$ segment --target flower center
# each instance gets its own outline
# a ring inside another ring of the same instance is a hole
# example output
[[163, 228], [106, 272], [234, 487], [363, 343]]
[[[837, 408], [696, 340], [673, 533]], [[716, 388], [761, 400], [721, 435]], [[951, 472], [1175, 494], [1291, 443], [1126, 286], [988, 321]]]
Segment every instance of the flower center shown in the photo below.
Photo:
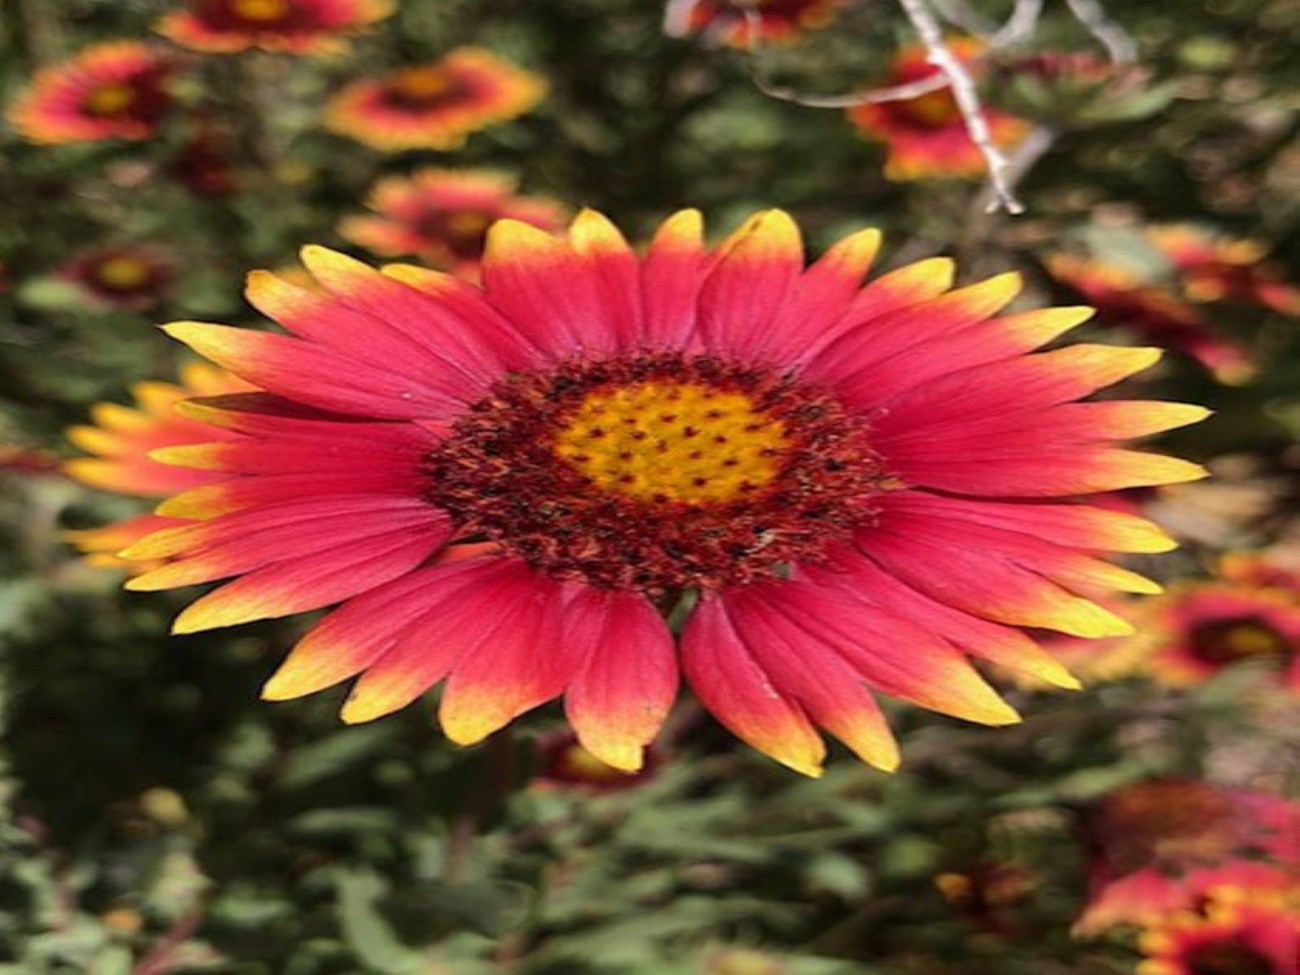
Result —
[[470, 261], [479, 259], [483, 252], [488, 228], [497, 219], [497, 215], [479, 211], [467, 211], [449, 212], [442, 210], [434, 210], [420, 217], [416, 223], [416, 229], [423, 237], [446, 247], [459, 259]]
[[427, 109], [438, 106], [457, 95], [457, 88], [444, 70], [434, 66], [404, 70], [396, 75], [389, 84], [386, 93], [388, 100], [399, 107], [411, 109]]
[[132, 86], [122, 83], [113, 83], [100, 86], [89, 93], [84, 103], [87, 111], [94, 116], [115, 116], [124, 114], [135, 104], [137, 97], [136, 91]]
[[655, 381], [592, 391], [555, 435], [555, 451], [599, 488], [641, 501], [698, 503], [734, 501], [771, 484], [777, 477], [788, 442], [783, 423], [758, 410], [745, 393], [705, 385]]
[[1210, 943], [1197, 947], [1188, 958], [1188, 975], [1273, 975], [1276, 969], [1272, 961], [1255, 948], [1236, 939]]
[[96, 269], [94, 276], [100, 284], [113, 290], [131, 290], [142, 286], [149, 279], [151, 272], [150, 266], [145, 262], [135, 257], [115, 257], [104, 260]]
[[277, 22], [285, 19], [290, 12], [291, 8], [289, 0], [231, 0], [231, 11], [234, 16], [244, 20], [265, 23]]
[[1208, 663], [1229, 664], [1248, 659], [1284, 657], [1293, 651], [1287, 639], [1269, 624], [1255, 617], [1237, 617], [1203, 622], [1195, 627], [1190, 637], [1197, 657]]
[[952, 124], [958, 119], [960, 112], [957, 103], [949, 90], [941, 89], [924, 94], [901, 103], [900, 107], [912, 122], [924, 128], [933, 129], [942, 129]]
[[828, 545], [874, 514], [873, 498], [893, 485], [870, 446], [864, 419], [847, 411], [826, 392], [773, 371], [730, 364], [711, 358], [661, 354], [621, 357], [596, 363], [576, 359], [550, 373], [512, 377], [473, 406], [428, 458], [429, 499], [457, 518], [467, 539], [486, 538], [550, 574], [608, 588], [638, 589], [656, 595], [689, 588], [707, 588], [784, 575], [791, 563], [821, 558]]

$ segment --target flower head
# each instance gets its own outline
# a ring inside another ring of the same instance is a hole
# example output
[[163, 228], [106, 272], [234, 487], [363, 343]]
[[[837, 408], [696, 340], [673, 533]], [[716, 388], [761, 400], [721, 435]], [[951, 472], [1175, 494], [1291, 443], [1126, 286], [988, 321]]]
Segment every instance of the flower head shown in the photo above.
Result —
[[1182, 687], [1204, 683], [1229, 668], [1246, 662], [1266, 666], [1278, 673], [1280, 682], [1294, 691], [1300, 691], [1300, 598], [1296, 593], [1274, 588], [1214, 581], [1185, 584], [1169, 591], [1152, 608], [1151, 628], [1145, 638], [1150, 648], [1149, 668], [1162, 682]]
[[[911, 98], [857, 105], [847, 110], [850, 121], [864, 134], [888, 145], [885, 177], [897, 181], [950, 178], [980, 178], [988, 167], [977, 145], [971, 139], [957, 102], [947, 86]], [[905, 86], [937, 75], [940, 69], [929, 63], [924, 47], [907, 45], [896, 54], [882, 87]], [[984, 110], [994, 143], [1005, 148], [1018, 142], [1029, 129], [1026, 123], [994, 109]], [[953, 50], [973, 70], [981, 48], [976, 42], [961, 40], [949, 43]]]
[[339, 228], [340, 235], [382, 256], [415, 255], [429, 265], [471, 277], [476, 276], [490, 226], [501, 218], [513, 218], [549, 231], [561, 228], [565, 210], [560, 203], [546, 198], [516, 196], [517, 180], [508, 174], [487, 170], [453, 170], [425, 168], [408, 177], [390, 177], [378, 182], [365, 203], [376, 215], [347, 218]]
[[1263, 895], [1257, 888], [1224, 886], [1209, 890], [1199, 911], [1185, 910], [1165, 916], [1144, 933], [1139, 943], [1147, 959], [1138, 966], [1138, 975], [1295, 975], [1300, 969], [1296, 952], [1300, 941], [1300, 907], [1293, 896]]
[[1284, 885], [1288, 873], [1300, 865], [1300, 851], [1293, 836], [1300, 810], [1295, 803], [1265, 792], [1220, 787], [1203, 781], [1178, 776], [1141, 781], [1110, 794], [1089, 811], [1085, 821], [1086, 835], [1093, 849], [1089, 904], [1074, 927], [1077, 933], [1091, 934], [1118, 924], [1144, 924], [1171, 912], [1193, 908], [1211, 886], [1238, 881], [1264, 890]]
[[327, 109], [326, 124], [333, 131], [385, 152], [418, 148], [453, 149], [462, 145], [470, 133], [521, 115], [538, 103], [547, 91], [544, 81], [487, 51], [463, 46], [428, 65], [403, 69], [381, 78], [353, 82], [336, 95]]
[[[306, 293], [262, 272], [250, 277], [249, 299], [291, 335], [189, 322], [167, 326], [171, 334], [266, 392], [182, 407], [225, 432], [221, 441], [154, 455], [230, 478], [174, 499], [161, 510], [200, 521], [141, 541], [128, 555], [173, 560], [129, 585], [157, 589], [240, 576], [187, 608], [175, 625], [183, 633], [341, 604], [302, 640], [263, 693], [290, 699], [357, 676], [343, 719], [363, 722], [399, 709], [442, 681], [441, 724], [455, 742], [471, 744], [561, 693], [581, 744], [606, 764], [634, 771], [673, 701], [680, 667], [706, 708], [741, 738], [794, 768], [815, 775], [824, 759], [823, 727], [872, 764], [893, 767], [897, 750], [870, 690], [992, 725], [1018, 719], [969, 664], [972, 654], [1073, 687], [1072, 678], [1018, 628], [1032, 626], [1097, 637], [1127, 632], [1127, 625], [1077, 593], [1081, 589], [1155, 590], [1148, 580], [1095, 558], [1095, 551], [1165, 551], [1173, 542], [1147, 521], [1078, 502], [1087, 493], [1203, 476], [1195, 464], [1119, 447], [1115, 441], [1197, 421], [1205, 411], [1181, 404], [1077, 401], [1152, 364], [1157, 351], [1087, 345], [1029, 354], [1088, 317], [1077, 307], [996, 315], [1019, 291], [1016, 274], [951, 291], [952, 262], [931, 259], [860, 284], [879, 242], [874, 230], [849, 236], [805, 271], [799, 228], [780, 210], [758, 214], [711, 252], [694, 210], [670, 218], [640, 258], [604, 216], [584, 211], [564, 239], [507, 219], [490, 230], [480, 288], [442, 273], [402, 266], [379, 272], [336, 253], [308, 247], [303, 259], [327, 294]], [[451, 544], [492, 542], [479, 557], [430, 563]], [[689, 617], [676, 638], [660, 610]]]
[[755, 42], [786, 42], [795, 40], [806, 30], [822, 28], [832, 21], [846, 0], [690, 0], [686, 3], [670, 3], [667, 30], [674, 36], [702, 34], [737, 47], [746, 47]]
[[160, 301], [170, 288], [174, 273], [172, 264], [151, 247], [127, 245], [94, 248], [79, 254], [59, 270], [60, 276], [76, 284], [93, 303], [107, 307], [130, 308], [146, 308]]
[[[208, 364], [192, 363], [182, 369], [179, 383], [143, 382], [132, 387], [133, 407], [103, 402], [92, 408], [93, 425], [71, 427], [67, 435], [70, 442], [93, 456], [69, 460], [62, 465], [65, 473], [84, 484], [115, 494], [155, 499], [225, 479], [209, 472], [164, 464], [149, 456], [156, 449], [212, 440], [224, 434], [180, 414], [176, 408], [183, 399], [251, 390], [251, 386]], [[97, 564], [115, 567], [132, 564], [116, 559], [115, 554], [154, 531], [184, 523], [179, 519], [148, 513], [100, 528], [67, 533], [67, 538]]]
[[1218, 333], [1214, 326], [1195, 308], [1161, 285], [1148, 283], [1132, 271], [1120, 266], [1067, 254], [1055, 254], [1048, 259], [1047, 267], [1052, 276], [1077, 292], [1098, 311], [1099, 323], [1130, 329], [1144, 339], [1187, 356], [1202, 365], [1223, 382], [1239, 382], [1249, 377], [1253, 367], [1245, 350], [1236, 342]]
[[232, 53], [254, 48], [296, 54], [313, 54], [339, 50], [346, 42], [346, 38], [389, 16], [395, 8], [391, 0], [191, 0], [187, 8], [169, 13], [158, 24], [158, 31], [181, 45], [208, 53]]
[[174, 72], [172, 59], [153, 45], [128, 41], [114, 41], [88, 47], [69, 60], [39, 71], [28, 90], [10, 107], [9, 118], [20, 134], [31, 142], [50, 144], [89, 142], [113, 139], [144, 140], [154, 135], [172, 100], [167, 88]]
[[1225, 300], [1264, 306], [1284, 315], [1300, 316], [1300, 287], [1283, 282], [1281, 267], [1264, 261], [1264, 248], [1256, 241], [1224, 238], [1194, 225], [1180, 224], [1152, 227], [1149, 231], [1149, 239], [1158, 252], [1170, 262], [1180, 278], [1184, 291], [1191, 300], [1203, 302]]

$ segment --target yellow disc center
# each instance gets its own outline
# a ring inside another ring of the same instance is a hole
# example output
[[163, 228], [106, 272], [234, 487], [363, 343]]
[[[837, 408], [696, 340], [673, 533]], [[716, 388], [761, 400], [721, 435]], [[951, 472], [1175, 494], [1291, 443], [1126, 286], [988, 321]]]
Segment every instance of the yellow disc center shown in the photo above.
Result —
[[86, 106], [91, 113], [98, 115], [117, 115], [129, 109], [136, 100], [136, 92], [131, 86], [120, 83], [114, 83], [101, 86], [92, 91], [86, 99]]
[[127, 289], [137, 287], [144, 284], [150, 276], [150, 266], [137, 258], [125, 257], [107, 259], [98, 266], [96, 276], [103, 284], [116, 289]]
[[784, 423], [762, 412], [745, 394], [701, 384], [654, 381], [592, 391], [554, 436], [554, 452], [586, 476], [597, 488], [642, 501], [700, 503], [731, 502], [757, 493], [776, 479], [788, 441]]
[[484, 234], [494, 218], [484, 212], [463, 211], [450, 214], [447, 219], [447, 227], [452, 234], [467, 237], [476, 237]]
[[411, 69], [401, 73], [393, 82], [393, 86], [400, 94], [412, 99], [434, 99], [441, 95], [448, 89], [449, 81], [444, 72], [435, 67]]
[[252, 21], [272, 22], [284, 19], [290, 12], [290, 0], [232, 0], [232, 12], [241, 19]]
[[918, 124], [928, 127], [939, 128], [952, 124], [959, 117], [960, 113], [957, 103], [949, 90], [942, 89], [921, 95], [903, 103], [907, 112]]

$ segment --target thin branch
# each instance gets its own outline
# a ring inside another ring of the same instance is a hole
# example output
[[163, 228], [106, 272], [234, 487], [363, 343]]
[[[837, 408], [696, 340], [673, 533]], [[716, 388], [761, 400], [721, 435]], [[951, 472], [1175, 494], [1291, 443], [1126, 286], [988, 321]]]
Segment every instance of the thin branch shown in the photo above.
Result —
[[1043, 0], [1017, 0], [1013, 13], [990, 40], [990, 46], [996, 48], [1020, 45], [1030, 40], [1035, 33], [1043, 7]]
[[761, 75], [755, 62], [750, 60], [750, 77], [755, 86], [763, 93], [776, 99], [814, 108], [839, 109], [862, 105], [912, 99], [948, 87], [948, 79], [939, 73], [905, 84], [887, 88], [863, 90], [842, 95], [820, 96], [802, 94], [793, 89], [773, 85]]
[[[1007, 161], [1005, 172], [1007, 184], [1013, 189], [1018, 186], [1033, 168], [1052, 147], [1060, 135], [1057, 131], [1047, 126], [1038, 126], [1029, 132], [1017, 145]], [[991, 213], [998, 209], [997, 202], [992, 186], [985, 188], [976, 200], [975, 208], [985, 213]]]
[[1116, 64], [1128, 64], [1136, 61], [1138, 52], [1136, 42], [1126, 30], [1109, 16], [1098, 0], [1066, 0], [1068, 6], [1075, 17], [1106, 49], [1112, 61]]
[[953, 95], [970, 136], [985, 160], [994, 197], [990, 210], [1001, 208], [1012, 214], [1024, 213], [1024, 209], [1007, 177], [1008, 160], [994, 142], [971, 75], [963, 63], [946, 44], [940, 24], [923, 0], [899, 0], [900, 5], [919, 34], [928, 53], [928, 61], [939, 69], [950, 83]]

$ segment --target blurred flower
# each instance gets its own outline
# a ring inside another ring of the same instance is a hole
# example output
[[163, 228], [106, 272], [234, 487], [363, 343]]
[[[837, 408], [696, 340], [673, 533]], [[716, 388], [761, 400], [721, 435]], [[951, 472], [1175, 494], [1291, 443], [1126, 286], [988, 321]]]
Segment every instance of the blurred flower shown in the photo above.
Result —
[[1083, 825], [1092, 850], [1089, 902], [1074, 931], [1089, 935], [1119, 924], [1143, 924], [1172, 911], [1190, 908], [1210, 885], [1233, 879], [1263, 888], [1275, 886], [1300, 864], [1300, 851], [1295, 840], [1300, 806], [1279, 796], [1252, 790], [1226, 788], [1190, 778], [1170, 777], [1139, 782], [1111, 793], [1089, 810]]
[[[833, 20], [838, 9], [845, 5], [846, 0], [684, 0], [669, 1], [666, 29], [673, 36], [703, 34], [738, 47], [747, 47], [755, 40], [768, 43], [794, 41], [805, 30], [823, 28]], [[750, 36], [756, 29], [757, 37]]]
[[453, 149], [462, 145], [469, 134], [524, 113], [538, 103], [547, 91], [545, 81], [482, 49], [462, 46], [432, 64], [400, 70], [381, 78], [361, 80], [349, 84], [334, 97], [327, 108], [326, 125], [333, 131], [385, 152], [418, 148]]
[[1225, 300], [1264, 306], [1287, 316], [1300, 316], [1300, 288], [1283, 282], [1281, 267], [1264, 261], [1264, 248], [1256, 241], [1223, 238], [1195, 225], [1180, 224], [1152, 227], [1148, 232], [1152, 245], [1174, 266], [1185, 294], [1192, 300], [1205, 302]]
[[541, 785], [581, 791], [596, 792], [618, 791], [644, 785], [657, 775], [659, 764], [658, 753], [652, 748], [647, 750], [643, 767], [635, 772], [617, 769], [600, 760], [580, 744], [575, 734], [566, 731], [547, 736], [537, 742], [542, 758], [542, 767], [534, 781]]
[[[819, 725], [878, 767], [894, 768], [898, 750], [868, 685], [898, 698], [985, 724], [1019, 720], [969, 663], [968, 653], [1072, 687], [1076, 682], [1018, 628], [1026, 625], [1099, 638], [1128, 632], [1128, 625], [1076, 593], [1081, 589], [1154, 591], [1151, 581], [1094, 557], [1096, 551], [1164, 551], [1174, 544], [1160, 529], [1134, 516], [1077, 503], [1080, 495], [1203, 476], [1196, 464], [1117, 447], [1117, 441], [1199, 421], [1206, 411], [1183, 404], [1074, 401], [1152, 365], [1159, 351], [1084, 345], [1027, 355], [1087, 318], [1086, 309], [1046, 309], [993, 318], [1021, 289], [1016, 274], [951, 291], [952, 262], [926, 260], [860, 285], [880, 242], [875, 230], [846, 237], [805, 273], [799, 227], [782, 211], [758, 213], [711, 253], [695, 210], [672, 216], [640, 258], [606, 218], [585, 210], [563, 239], [510, 219], [489, 231], [481, 289], [448, 275], [404, 265], [381, 272], [324, 248], [306, 248], [302, 258], [329, 296], [301, 291], [264, 272], [250, 276], [249, 299], [293, 335], [179, 322], [168, 333], [268, 392], [225, 405], [182, 406], [235, 439], [153, 455], [231, 477], [181, 508], [202, 522], [146, 538], [128, 556], [174, 561], [128, 584], [145, 591], [242, 576], [196, 601], [176, 621], [175, 632], [192, 632], [342, 604], [303, 639], [263, 691], [267, 699], [291, 699], [357, 676], [343, 720], [367, 722], [403, 707], [445, 678], [439, 717], [450, 739], [471, 745], [561, 692], [581, 744], [603, 762], [633, 772], [674, 700], [680, 665], [704, 706], [737, 735], [795, 770], [817, 775], [826, 752]], [[428, 566], [449, 541], [498, 542], [496, 553]], [[678, 642], [661, 616], [686, 594], [697, 597]]]
[[[948, 86], [912, 98], [857, 105], [847, 110], [850, 121], [863, 133], [888, 145], [885, 177], [897, 181], [951, 178], [981, 178], [986, 172], [986, 163], [977, 145], [971, 140], [957, 103]], [[898, 51], [880, 88], [908, 85], [938, 74], [940, 69], [929, 63], [924, 47], [907, 45]], [[986, 108], [984, 113], [994, 142], [1005, 149], [1019, 141], [1029, 129], [1027, 124], [1000, 111]], [[952, 40], [949, 47], [975, 72], [977, 58], [983, 50], [980, 43], [967, 39]]]
[[1210, 581], [1182, 583], [1153, 603], [1147, 629], [1143, 635], [1150, 648], [1149, 668], [1156, 679], [1173, 686], [1184, 687], [1204, 683], [1237, 664], [1249, 662], [1266, 665], [1279, 675], [1279, 681], [1293, 691], [1300, 692], [1300, 601], [1295, 594], [1271, 588]]
[[1137, 968], [1138, 975], [1297, 975], [1300, 971], [1298, 956], [1300, 941], [1300, 909], [1292, 898], [1279, 895], [1268, 896], [1253, 888], [1219, 887], [1207, 892], [1205, 902], [1198, 911], [1181, 911], [1159, 920], [1141, 936], [1140, 946], [1147, 958]]
[[79, 286], [93, 303], [107, 307], [128, 308], [146, 308], [161, 301], [170, 289], [173, 278], [173, 265], [152, 247], [135, 245], [116, 245], [84, 251], [60, 268], [57, 274]]
[[[65, 473], [86, 485], [116, 494], [145, 498], [161, 498], [226, 479], [224, 474], [173, 466], [154, 460], [149, 454], [160, 448], [228, 439], [231, 435], [185, 417], [175, 409], [178, 403], [191, 397], [223, 395], [251, 390], [251, 386], [208, 364], [192, 363], [182, 369], [179, 384], [152, 381], [139, 383], [132, 387], [133, 408], [113, 403], [99, 403], [90, 410], [94, 425], [72, 427], [67, 434], [69, 441], [94, 457], [69, 460], [62, 466]], [[145, 514], [96, 529], [68, 532], [66, 536], [96, 564], [108, 567], [133, 566], [114, 555], [149, 533], [184, 523], [188, 515], [181, 509], [174, 518], [171, 514]]]
[[1245, 350], [1236, 342], [1216, 333], [1214, 326], [1197, 311], [1164, 287], [1144, 282], [1137, 274], [1123, 267], [1067, 254], [1056, 254], [1048, 258], [1046, 265], [1052, 276], [1076, 291], [1097, 310], [1099, 325], [1129, 328], [1143, 339], [1188, 356], [1209, 370], [1222, 382], [1240, 382], [1250, 376], [1253, 366]]
[[10, 107], [9, 118], [20, 134], [29, 141], [48, 144], [87, 142], [115, 139], [141, 140], [156, 135], [160, 121], [172, 102], [167, 86], [174, 72], [172, 58], [155, 46], [132, 41], [113, 41], [86, 48], [71, 59], [39, 71], [27, 91]]
[[232, 157], [235, 150], [230, 135], [208, 119], [200, 118], [195, 121], [194, 131], [171, 164], [171, 171], [189, 189], [200, 196], [221, 197], [234, 193], [238, 188]]
[[1300, 601], [1300, 546], [1293, 545], [1276, 545], [1270, 548], [1254, 551], [1234, 551], [1226, 553], [1221, 557], [1218, 566], [1218, 574], [1224, 581], [1255, 587], [1281, 590]]
[[377, 183], [365, 204], [378, 215], [347, 218], [339, 228], [340, 235], [382, 256], [416, 255], [427, 264], [469, 277], [476, 277], [489, 225], [506, 216], [548, 230], [558, 230], [564, 219], [564, 206], [548, 198], [516, 196], [517, 180], [510, 175], [488, 170], [453, 170], [425, 168], [408, 177], [389, 177]]
[[336, 51], [345, 45], [347, 35], [356, 33], [389, 16], [395, 7], [391, 0], [191, 0], [187, 8], [169, 13], [157, 24], [158, 31], [181, 45], [208, 53], [232, 53], [254, 48], [296, 54], [313, 54]]

